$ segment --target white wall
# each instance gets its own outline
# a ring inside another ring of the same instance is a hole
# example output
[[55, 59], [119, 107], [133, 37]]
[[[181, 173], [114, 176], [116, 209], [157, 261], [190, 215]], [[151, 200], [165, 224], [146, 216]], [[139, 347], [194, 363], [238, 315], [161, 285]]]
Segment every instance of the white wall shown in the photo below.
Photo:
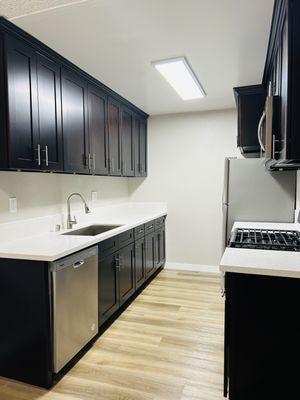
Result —
[[148, 131], [149, 149], [149, 175], [147, 179], [139, 179], [129, 180], [130, 193], [132, 201], [166, 201], [168, 206], [167, 262], [218, 266], [221, 254], [221, 235], [222, 219], [221, 204], [223, 181], [224, 160], [225, 156], [239, 156], [236, 146], [236, 110], [226, 110], [213, 112], [177, 114], [150, 117]]
[[[41, 173], [9, 172], [0, 172], [0, 223], [22, 219], [49, 215], [59, 213], [64, 211], [66, 207], [66, 199], [70, 193], [78, 191], [85, 197], [91, 207], [98, 206], [102, 204], [128, 201], [128, 178], [103, 177]], [[18, 204], [18, 213], [8, 213], [8, 198], [16, 195]], [[95, 203], [90, 203], [92, 189], [98, 191], [98, 201]], [[78, 198], [74, 198], [72, 201], [74, 209], [82, 207]]]

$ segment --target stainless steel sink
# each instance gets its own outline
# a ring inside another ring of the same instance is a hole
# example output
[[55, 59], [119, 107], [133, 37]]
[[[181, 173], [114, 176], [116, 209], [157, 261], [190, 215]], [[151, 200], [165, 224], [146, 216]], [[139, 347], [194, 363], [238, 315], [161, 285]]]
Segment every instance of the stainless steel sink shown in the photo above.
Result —
[[70, 231], [63, 234], [64, 235], [70, 235], [89, 236], [94, 236], [122, 226], [123, 225], [92, 225], [87, 227], [86, 227], [75, 230]]

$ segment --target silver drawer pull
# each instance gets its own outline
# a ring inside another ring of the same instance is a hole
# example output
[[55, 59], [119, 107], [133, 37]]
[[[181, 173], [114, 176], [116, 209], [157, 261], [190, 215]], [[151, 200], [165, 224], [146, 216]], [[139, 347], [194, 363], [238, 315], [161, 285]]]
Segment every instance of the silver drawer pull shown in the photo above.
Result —
[[48, 151], [48, 145], [46, 145], [45, 148], [45, 156], [46, 160], [45, 158], [46, 166], [49, 166], [49, 162]]
[[150, 226], [149, 225], [147, 229], [149, 229], [153, 228], [153, 225]]
[[77, 268], [81, 267], [85, 262], [84, 260], [80, 260], [80, 261], [74, 263], [73, 266], [74, 269]]
[[41, 147], [39, 143], [37, 146], [37, 154], [38, 160], [37, 160], [39, 167], [41, 164]]

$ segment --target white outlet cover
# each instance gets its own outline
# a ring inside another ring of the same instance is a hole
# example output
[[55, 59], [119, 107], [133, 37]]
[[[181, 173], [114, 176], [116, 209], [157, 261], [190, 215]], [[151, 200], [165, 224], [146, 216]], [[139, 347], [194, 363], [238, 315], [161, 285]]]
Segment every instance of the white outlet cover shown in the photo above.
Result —
[[91, 201], [94, 202], [98, 200], [98, 195], [97, 191], [92, 191], [91, 194]]
[[18, 212], [17, 211], [17, 198], [15, 197], [10, 197], [9, 200], [9, 212], [14, 213]]

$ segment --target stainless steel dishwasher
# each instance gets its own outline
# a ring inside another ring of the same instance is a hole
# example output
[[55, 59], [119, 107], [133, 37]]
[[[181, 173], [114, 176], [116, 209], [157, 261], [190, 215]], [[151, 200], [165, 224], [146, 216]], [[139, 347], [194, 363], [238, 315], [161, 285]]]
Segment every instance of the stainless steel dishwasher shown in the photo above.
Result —
[[56, 374], [98, 333], [98, 248], [96, 246], [55, 262], [51, 263], [51, 268], [53, 288], [53, 349], [54, 361], [53, 370]]

